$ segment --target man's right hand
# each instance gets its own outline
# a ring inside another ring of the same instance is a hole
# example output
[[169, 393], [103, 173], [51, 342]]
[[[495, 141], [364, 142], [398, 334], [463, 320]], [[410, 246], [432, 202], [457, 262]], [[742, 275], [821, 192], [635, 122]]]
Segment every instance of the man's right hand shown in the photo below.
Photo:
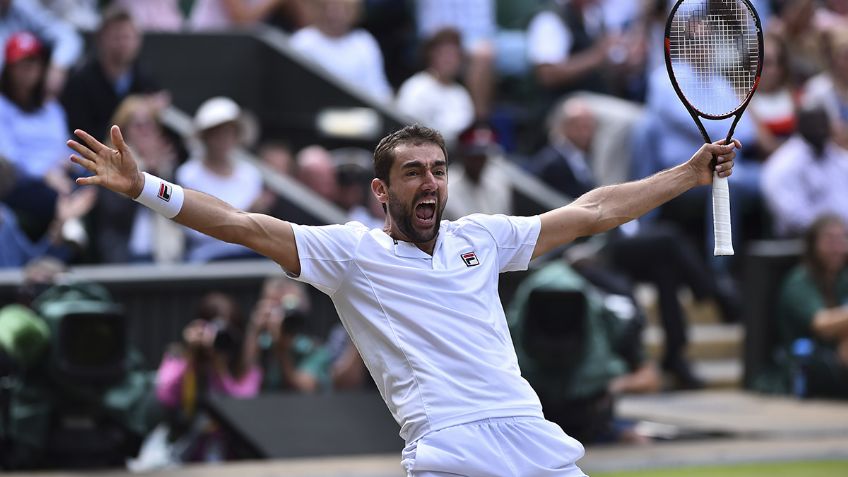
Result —
[[110, 133], [112, 142], [117, 149], [109, 148], [86, 132], [78, 129], [73, 132], [82, 140], [84, 144], [71, 140], [67, 141], [68, 146], [80, 155], [71, 155], [71, 161], [81, 166], [95, 175], [76, 179], [78, 185], [98, 185], [134, 199], [140, 195], [144, 184], [144, 177], [139, 170], [130, 150], [123, 138], [119, 126], [112, 126]]

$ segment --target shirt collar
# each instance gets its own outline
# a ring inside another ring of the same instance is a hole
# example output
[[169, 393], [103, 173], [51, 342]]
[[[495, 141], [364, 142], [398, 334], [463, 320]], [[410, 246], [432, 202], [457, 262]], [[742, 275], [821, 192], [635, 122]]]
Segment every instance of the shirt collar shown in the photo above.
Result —
[[[426, 259], [431, 259], [434, 257], [419, 249], [414, 243], [394, 239], [382, 232], [384, 236], [388, 239], [396, 256], [407, 258]], [[439, 249], [444, 235], [444, 228], [445, 224], [443, 220], [440, 226], [440, 230], [436, 239], [433, 255], [435, 256]]]

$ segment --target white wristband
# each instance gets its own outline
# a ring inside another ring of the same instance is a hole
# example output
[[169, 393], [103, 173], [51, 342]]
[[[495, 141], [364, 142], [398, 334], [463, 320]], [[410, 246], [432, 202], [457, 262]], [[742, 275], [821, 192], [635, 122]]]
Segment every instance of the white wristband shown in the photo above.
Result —
[[141, 194], [133, 200], [172, 220], [181, 210], [184, 200], [184, 191], [182, 187], [171, 183], [160, 178], [144, 172], [144, 185]]

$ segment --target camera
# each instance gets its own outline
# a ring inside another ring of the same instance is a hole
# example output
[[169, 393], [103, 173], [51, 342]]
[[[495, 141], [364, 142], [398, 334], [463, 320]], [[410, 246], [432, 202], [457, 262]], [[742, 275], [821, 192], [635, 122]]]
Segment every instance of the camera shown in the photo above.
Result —
[[306, 321], [306, 314], [303, 308], [301, 298], [294, 294], [290, 294], [283, 297], [281, 301], [281, 310], [283, 318], [281, 325], [281, 332], [287, 335], [295, 335], [301, 333], [305, 327]]

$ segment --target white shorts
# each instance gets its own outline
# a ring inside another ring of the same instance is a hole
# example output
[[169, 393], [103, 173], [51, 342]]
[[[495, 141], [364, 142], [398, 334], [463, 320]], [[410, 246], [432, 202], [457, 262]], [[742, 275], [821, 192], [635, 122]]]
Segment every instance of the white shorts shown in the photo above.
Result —
[[587, 477], [575, 464], [584, 454], [584, 448], [578, 441], [565, 434], [558, 425], [538, 417], [508, 417], [481, 420], [432, 432], [418, 440], [407, 445], [402, 454], [402, 464], [409, 477]]

